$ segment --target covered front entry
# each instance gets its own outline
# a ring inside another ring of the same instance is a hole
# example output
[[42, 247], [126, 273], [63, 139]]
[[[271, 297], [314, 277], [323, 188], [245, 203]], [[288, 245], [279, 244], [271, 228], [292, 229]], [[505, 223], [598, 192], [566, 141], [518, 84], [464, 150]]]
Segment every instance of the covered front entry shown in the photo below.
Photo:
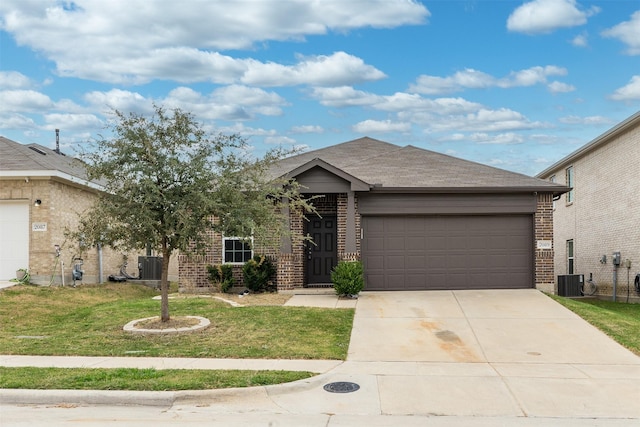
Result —
[[531, 215], [460, 215], [424, 216], [393, 215], [389, 216], [363, 216], [362, 223], [364, 237], [362, 241], [362, 257], [365, 273], [365, 290], [401, 290], [530, 288], [534, 286], [533, 261], [533, 219]]

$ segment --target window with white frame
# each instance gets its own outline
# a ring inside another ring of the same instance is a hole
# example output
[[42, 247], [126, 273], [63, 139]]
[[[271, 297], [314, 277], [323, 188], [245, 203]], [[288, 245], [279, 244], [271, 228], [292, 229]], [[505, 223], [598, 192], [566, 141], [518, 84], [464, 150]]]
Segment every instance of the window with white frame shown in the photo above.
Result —
[[574, 189], [573, 191], [574, 183], [574, 171], [573, 166], [571, 166], [566, 169], [566, 186], [568, 187], [572, 187], [570, 191], [566, 193], [566, 199], [567, 203], [572, 203], [574, 200]]
[[242, 264], [248, 261], [253, 257], [252, 246], [252, 239], [248, 239], [235, 237], [223, 237], [223, 263]]

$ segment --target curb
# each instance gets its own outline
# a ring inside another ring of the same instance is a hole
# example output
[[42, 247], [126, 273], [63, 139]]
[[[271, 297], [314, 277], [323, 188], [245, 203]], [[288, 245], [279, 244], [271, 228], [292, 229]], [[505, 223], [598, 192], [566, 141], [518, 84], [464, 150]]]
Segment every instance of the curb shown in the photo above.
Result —
[[122, 391], [118, 390], [49, 390], [15, 389], [0, 389], [0, 401], [6, 404], [30, 405], [60, 405], [64, 404], [87, 405], [137, 406], [144, 406], [171, 407], [177, 398], [177, 392]]
[[201, 402], [205, 400], [214, 401], [222, 401], [236, 397], [251, 399], [260, 396], [266, 397], [291, 392], [297, 392], [311, 389], [319, 386], [327, 380], [328, 372], [310, 378], [287, 383], [264, 386], [202, 390], [160, 391], [97, 390], [47, 390], [25, 389], [0, 389], [0, 402], [7, 404], [22, 405], [90, 405], [170, 407], [177, 403]]

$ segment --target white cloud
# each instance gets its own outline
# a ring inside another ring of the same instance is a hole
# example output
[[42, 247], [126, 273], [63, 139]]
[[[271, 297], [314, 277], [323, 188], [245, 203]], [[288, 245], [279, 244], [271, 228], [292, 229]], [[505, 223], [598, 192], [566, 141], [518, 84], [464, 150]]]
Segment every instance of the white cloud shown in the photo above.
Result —
[[567, 84], [562, 82], [554, 81], [550, 83], [547, 86], [550, 92], [555, 94], [558, 93], [565, 93], [575, 91], [576, 88], [572, 85]]
[[621, 23], [613, 27], [602, 32], [602, 36], [617, 38], [628, 46], [627, 53], [630, 55], [640, 55], [640, 10], [633, 13], [630, 20]]
[[392, 112], [406, 112], [413, 113], [417, 111], [428, 112], [434, 112], [440, 114], [460, 114], [478, 110], [482, 105], [460, 98], [445, 98], [429, 99], [416, 94], [398, 92], [392, 95], [379, 95], [344, 86], [332, 88], [313, 88], [311, 95], [323, 105], [334, 107], [369, 107], [378, 110]]
[[[251, 49], [259, 42], [292, 40], [302, 41], [307, 35], [321, 35], [331, 31], [347, 31], [365, 27], [386, 28], [425, 23], [430, 13], [423, 5], [413, 0], [372, 0], [367, 2], [330, 0], [311, 2], [305, 0], [217, 1], [200, 1], [187, 7], [179, 2], [151, 2], [144, 0], [116, 1], [78, 0], [74, 2], [6, 0], [0, 3], [0, 29], [12, 35], [19, 45], [27, 46], [55, 62], [58, 74], [105, 82], [142, 84], [157, 79], [171, 79], [185, 83], [207, 81], [224, 84], [238, 83], [251, 84], [262, 81], [271, 86], [298, 84], [347, 84], [381, 78], [385, 75], [356, 57], [343, 53], [306, 59], [292, 66], [262, 62], [251, 59], [238, 59], [218, 52], [230, 49]], [[326, 73], [317, 72], [321, 66]]]
[[531, 34], [549, 33], [561, 28], [573, 27], [583, 25], [587, 22], [587, 18], [600, 12], [600, 8], [594, 6], [587, 10], [582, 10], [575, 0], [533, 0], [522, 5], [515, 9], [512, 14], [508, 17], [507, 24], [507, 29], [510, 31]]
[[310, 133], [315, 133], [319, 134], [324, 132], [324, 130], [321, 126], [315, 125], [303, 125], [299, 126], [295, 126], [291, 128], [291, 133], [305, 134]]
[[46, 95], [36, 91], [30, 90], [7, 90], [3, 91], [0, 91], [0, 98], [2, 101], [0, 104], [0, 111], [15, 112], [38, 112], [51, 109], [55, 106], [54, 102]]
[[23, 74], [19, 72], [13, 71], [0, 71], [0, 89], [25, 89], [30, 88], [32, 84], [29, 78]]
[[102, 128], [104, 124], [99, 118], [92, 114], [61, 114], [56, 113], [52, 114], [46, 114], [44, 117], [46, 124], [43, 128], [51, 130], [58, 128], [67, 131], [74, 131], [90, 129], [94, 130]]
[[285, 99], [274, 92], [268, 92], [258, 88], [253, 88], [241, 85], [231, 85], [219, 88], [206, 95], [187, 87], [180, 86], [173, 89], [162, 99], [153, 99], [147, 98], [136, 92], [114, 89], [107, 92], [92, 91], [84, 95], [84, 99], [91, 105], [102, 109], [105, 114], [114, 109], [124, 112], [134, 112], [140, 114], [147, 114], [153, 111], [153, 105], [154, 101], [170, 108], [178, 108], [193, 113], [198, 119], [209, 120], [247, 120], [253, 118], [257, 115], [276, 116], [282, 115], [282, 106], [288, 105]]
[[277, 116], [282, 114], [281, 106], [288, 105], [284, 98], [274, 92], [268, 92], [259, 88], [255, 88], [239, 85], [232, 85], [217, 89], [212, 92], [211, 97], [214, 102], [223, 105], [238, 105], [249, 109], [253, 113], [271, 116]]
[[0, 114], [0, 128], [5, 129], [13, 129], [26, 130], [37, 129], [39, 125], [37, 125], [32, 118], [25, 116], [21, 114], [14, 113], [12, 114]]
[[276, 136], [277, 132], [273, 129], [269, 130], [260, 128], [254, 128], [246, 126], [242, 123], [238, 122], [230, 126], [225, 126], [215, 129], [215, 131], [224, 133], [229, 134], [238, 134], [244, 137], [257, 136]]
[[519, 144], [523, 142], [524, 138], [520, 135], [512, 132], [495, 134], [491, 134], [480, 132], [476, 132], [466, 137], [465, 139], [471, 141], [481, 144], [493, 144], [502, 145]]
[[105, 110], [118, 110], [124, 112], [149, 113], [153, 110], [152, 105], [152, 101], [147, 99], [139, 93], [118, 89], [113, 89], [106, 92], [94, 91], [87, 93], [83, 96], [84, 100], [93, 106]]
[[483, 72], [472, 69], [467, 69], [455, 73], [451, 76], [443, 77], [424, 75], [418, 77], [415, 84], [410, 84], [409, 91], [412, 92], [434, 95], [457, 92], [467, 89], [484, 89], [492, 87], [507, 88], [528, 86], [532, 86], [538, 84], [546, 84], [548, 76], [563, 76], [567, 74], [567, 69], [553, 65], [547, 66], [536, 66], [526, 69], [511, 72], [506, 76], [501, 78], [497, 78]]
[[571, 44], [577, 47], [588, 47], [588, 36], [586, 32], [584, 32], [576, 36], [571, 40]]
[[483, 108], [474, 113], [457, 116], [448, 116], [434, 122], [423, 124], [428, 126], [430, 131], [445, 132], [449, 131], [484, 132], [501, 132], [540, 128], [545, 126], [543, 123], [530, 121], [520, 113], [509, 109], [503, 108], [496, 110]]
[[610, 98], [617, 101], [633, 101], [640, 100], [640, 75], [633, 76], [628, 84], [614, 91]]
[[257, 61], [252, 61], [246, 71], [239, 80], [246, 84], [261, 86], [278, 86], [308, 84], [316, 86], [339, 86], [353, 84], [359, 82], [379, 80], [386, 77], [384, 73], [366, 63], [361, 59], [343, 52], [337, 52], [329, 56], [323, 55], [301, 58], [301, 62], [293, 66], [289, 66], [273, 63], [261, 63]]
[[562, 117], [558, 119], [560, 123], [569, 124], [592, 125], [608, 125], [612, 124], [612, 121], [602, 116], [591, 116], [583, 117], [572, 115], [570, 116]]
[[340, 87], [336, 87], [320, 88], [316, 87], [311, 90], [311, 96], [319, 101], [324, 106], [336, 107], [369, 106], [381, 101], [382, 97], [377, 95], [362, 91], [356, 90], [352, 87], [348, 86], [342, 86]]
[[366, 120], [356, 124], [352, 127], [352, 131], [363, 134], [376, 133], [401, 132], [407, 132], [411, 130], [411, 124], [404, 122], [393, 122], [390, 120], [379, 121], [375, 120]]
[[267, 136], [269, 137], [265, 137], [264, 142], [267, 144], [288, 145], [292, 145], [298, 142], [294, 139], [289, 137], [283, 136]]

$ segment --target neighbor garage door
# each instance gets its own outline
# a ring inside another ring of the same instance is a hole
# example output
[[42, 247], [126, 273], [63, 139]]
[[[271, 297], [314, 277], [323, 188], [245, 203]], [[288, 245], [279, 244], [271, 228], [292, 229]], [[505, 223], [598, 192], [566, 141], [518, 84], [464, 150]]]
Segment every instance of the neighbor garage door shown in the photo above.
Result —
[[531, 215], [404, 216], [363, 216], [362, 256], [365, 272], [365, 290], [407, 290], [533, 288], [533, 220]]
[[6, 280], [15, 278], [17, 269], [22, 268], [28, 268], [29, 254], [29, 206], [28, 202], [22, 201], [0, 201], [0, 280]]

